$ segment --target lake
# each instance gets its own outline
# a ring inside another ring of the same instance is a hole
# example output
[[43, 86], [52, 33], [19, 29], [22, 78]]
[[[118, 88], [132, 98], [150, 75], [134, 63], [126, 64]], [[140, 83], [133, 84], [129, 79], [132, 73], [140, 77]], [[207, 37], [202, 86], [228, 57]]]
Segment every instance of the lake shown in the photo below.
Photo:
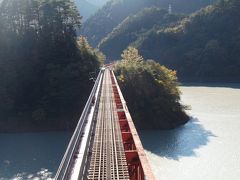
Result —
[[219, 85], [195, 85], [181, 86], [182, 94], [182, 102], [187, 105], [191, 105], [191, 109], [187, 112], [192, 116], [192, 120], [184, 126], [174, 130], [168, 131], [145, 131], [141, 133], [142, 141], [146, 150], [152, 168], [157, 179], [166, 180], [212, 180], [216, 179], [227, 180], [239, 180], [240, 176], [240, 85], [234, 84], [230, 85], [225, 84]]
[[35, 133], [13, 134], [0, 134], [0, 180], [6, 180], [10, 179], [19, 180], [33, 179], [35, 180], [42, 179], [46, 179], [54, 176], [56, 172], [65, 151], [67, 147], [68, 142], [70, 139], [71, 134], [64, 132], [53, 132], [49, 133]]
[[[182, 102], [192, 107], [188, 112], [192, 117], [191, 121], [185, 125], [174, 130], [166, 131], [144, 131], [140, 133], [144, 147], [157, 180], [159, 179], [164, 180], [211, 180], [215, 179], [228, 180], [239, 180], [240, 174], [240, 84], [217, 84], [213, 85], [199, 84], [187, 85], [181, 86], [182, 94]], [[71, 135], [70, 133], [60, 132], [53, 132], [51, 133], [37, 133], [15, 134], [0, 134], [0, 180], [11, 179], [17, 180], [26, 179], [35, 179], [33, 180], [52, 178], [56, 172]]]

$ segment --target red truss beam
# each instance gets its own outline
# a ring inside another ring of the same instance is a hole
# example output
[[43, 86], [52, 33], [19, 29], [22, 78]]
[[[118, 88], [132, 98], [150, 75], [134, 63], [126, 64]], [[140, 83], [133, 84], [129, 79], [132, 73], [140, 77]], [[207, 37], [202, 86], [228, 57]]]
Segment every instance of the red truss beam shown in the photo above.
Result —
[[130, 177], [131, 180], [153, 180], [155, 179], [153, 175], [150, 167], [148, 163], [147, 158], [136, 130], [129, 112], [128, 111], [127, 106], [122, 102], [125, 102], [120, 89], [117, 82], [114, 74], [111, 70], [111, 75], [112, 87], [115, 99], [120, 127], [121, 131], [124, 148], [125, 153]]

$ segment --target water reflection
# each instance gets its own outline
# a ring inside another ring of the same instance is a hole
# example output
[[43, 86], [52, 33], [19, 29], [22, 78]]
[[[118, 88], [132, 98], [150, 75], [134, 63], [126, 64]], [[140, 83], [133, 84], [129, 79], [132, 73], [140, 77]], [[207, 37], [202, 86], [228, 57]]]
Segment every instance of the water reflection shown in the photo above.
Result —
[[181, 83], [182, 86], [187, 87], [206, 87], [219, 88], [217, 89], [222, 88], [226, 88], [230, 89], [228, 88], [235, 89], [240, 89], [240, 83]]
[[192, 156], [196, 156], [196, 154], [195, 150], [200, 148], [201, 146], [205, 146], [209, 142], [211, 137], [216, 137], [212, 132], [205, 129], [200, 123], [198, 119], [194, 118], [190, 121], [190, 122], [183, 126], [174, 130], [160, 131], [143, 131], [140, 133], [142, 142], [146, 150], [150, 151], [150, 152], [169, 159], [178, 160], [182, 157]]
[[51, 172], [50, 172], [46, 169], [42, 168], [39, 172], [33, 173], [29, 173], [31, 174], [24, 172], [16, 174], [10, 178], [0, 178], [0, 180], [10, 180], [8, 179], [13, 180], [53, 180], [54, 178], [53, 179], [54, 174]]
[[71, 133], [61, 132], [53, 132], [51, 133], [34, 133], [12, 134], [0, 134], [0, 180], [10, 180], [41, 179], [47, 179], [54, 176], [62, 158], [66, 148], [68, 142], [71, 136]]

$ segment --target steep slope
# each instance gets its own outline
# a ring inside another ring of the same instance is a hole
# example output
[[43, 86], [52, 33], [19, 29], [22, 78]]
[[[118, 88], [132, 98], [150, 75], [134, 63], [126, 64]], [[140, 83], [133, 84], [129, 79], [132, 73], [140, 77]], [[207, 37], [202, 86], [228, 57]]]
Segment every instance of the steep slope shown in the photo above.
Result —
[[96, 55], [87, 44], [86, 41], [80, 40], [76, 42], [77, 37], [75, 30], [80, 24], [80, 18], [76, 8], [71, 0], [46, 1], [4, 0], [0, 5], [0, 100], [0, 132], [46, 131], [51, 130], [71, 130], [75, 127], [93, 84], [89, 79], [88, 73], [99, 69], [99, 65]]
[[86, 0], [89, 2], [99, 7], [101, 7], [106, 4], [109, 0]]
[[86, 20], [97, 11], [99, 7], [93, 4], [86, 0], [75, 0], [76, 5], [80, 13], [83, 18], [84, 22]]
[[112, 0], [103, 7], [92, 17], [87, 20], [83, 25], [82, 34], [87, 37], [89, 42], [94, 46], [97, 46], [98, 43], [120, 23], [128, 16], [131, 14], [134, 14], [146, 7], [158, 6], [162, 8], [168, 8], [169, 4], [173, 5], [172, 6], [173, 12], [182, 12], [186, 13], [193, 12], [196, 10], [209, 4], [210, 0]]
[[146, 8], [134, 15], [132, 15], [128, 17], [123, 21], [110, 33], [101, 41], [99, 45], [99, 49], [104, 52], [108, 59], [119, 59], [120, 57], [121, 52], [128, 47], [131, 43], [136, 43], [134, 42], [139, 41], [145, 36], [154, 28], [167, 26], [174, 22], [178, 21], [184, 17], [183, 15], [172, 14], [168, 14], [168, 11], [164, 9], [156, 8], [158, 7], [153, 7], [151, 8]]
[[226, 81], [231, 82], [235, 81], [239, 82], [240, 78], [240, 20], [240, 0], [223, 0], [213, 6], [210, 6], [194, 14], [178, 23], [175, 27], [160, 29], [153, 31], [147, 36], [136, 46], [144, 57], [158, 59], [160, 63], [177, 70], [179, 75], [182, 80], [193, 81]]

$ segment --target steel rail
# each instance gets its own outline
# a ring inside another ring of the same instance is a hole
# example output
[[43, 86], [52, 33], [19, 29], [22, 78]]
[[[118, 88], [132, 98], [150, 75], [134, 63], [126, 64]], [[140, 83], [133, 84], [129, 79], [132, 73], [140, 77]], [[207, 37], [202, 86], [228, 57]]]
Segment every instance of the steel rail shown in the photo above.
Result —
[[100, 71], [96, 80], [93, 88], [86, 104], [83, 111], [81, 116], [76, 127], [71, 139], [69, 143], [66, 151], [60, 165], [54, 179], [57, 180], [64, 180], [68, 179], [69, 174], [71, 171], [71, 167], [73, 159], [74, 161], [74, 156], [75, 156], [78, 150], [78, 144], [80, 143], [82, 134], [84, 133], [85, 122], [86, 122], [88, 117], [91, 106], [93, 101], [94, 101], [99, 97], [95, 97], [98, 86], [102, 83], [102, 78], [103, 70], [100, 70]]
[[97, 122], [95, 132], [95, 137], [93, 141], [92, 155], [89, 160], [90, 165], [89, 167], [87, 179], [91, 180], [104, 180], [112, 179], [121, 180], [125, 180], [129, 179], [129, 175], [124, 151], [120, 128], [118, 120], [117, 109], [115, 101], [112, 87], [113, 85], [111, 81], [109, 69], [106, 69], [103, 76], [103, 81], [98, 114], [97, 118]]
[[100, 101], [98, 109], [98, 114], [97, 119], [98, 119], [95, 130], [95, 135], [94, 139], [95, 143], [93, 144], [92, 151], [91, 163], [90, 164], [91, 166], [89, 170], [87, 171], [92, 172], [98, 172], [98, 177], [101, 177], [101, 166], [100, 162], [102, 162], [102, 156], [98, 156], [102, 154], [103, 154], [104, 149], [103, 148], [103, 144], [100, 142], [103, 142], [104, 136], [102, 129], [104, 129], [104, 121], [103, 121], [105, 114], [105, 106], [104, 106], [106, 99], [102, 97], [106, 96], [105, 95], [105, 91], [106, 92], [104, 84], [105, 84], [105, 74], [104, 72], [103, 79], [103, 83], [102, 87]]

